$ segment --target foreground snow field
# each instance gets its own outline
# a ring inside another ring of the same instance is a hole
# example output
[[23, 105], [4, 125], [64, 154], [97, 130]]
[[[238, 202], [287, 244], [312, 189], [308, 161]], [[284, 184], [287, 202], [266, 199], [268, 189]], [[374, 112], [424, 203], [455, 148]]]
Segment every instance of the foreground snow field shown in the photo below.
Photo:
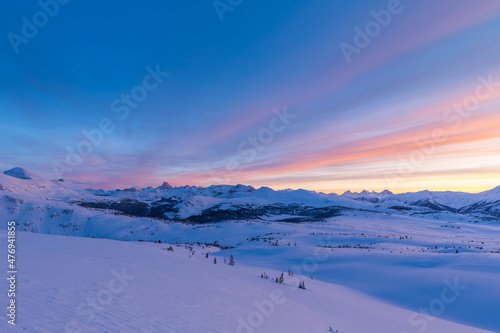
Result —
[[[306, 236], [292, 237], [292, 241], [305, 240], [298, 246], [269, 246], [268, 242], [251, 241], [242, 247], [218, 252], [217, 248], [193, 245], [194, 254], [183, 245], [172, 245], [173, 251], [165, 250], [171, 245], [146, 242], [132, 242], [36, 234], [20, 232], [17, 239], [18, 257], [18, 321], [15, 329], [2, 320], [0, 327], [1, 331], [44, 332], [328, 332], [329, 327], [347, 333], [378, 332], [433, 332], [437, 333], [482, 332], [486, 331], [443, 320], [423, 316], [347, 287], [321, 280], [338, 280], [364, 290], [367, 283], [382, 294], [392, 288], [393, 294], [417, 299], [423, 307], [440, 303], [445, 304], [444, 313], [460, 310], [454, 319], [459, 320], [491, 296], [491, 306], [498, 303], [498, 268], [493, 268], [499, 257], [491, 258], [489, 254], [478, 254], [480, 264], [491, 263], [491, 269], [480, 269], [472, 253], [439, 263], [443, 257], [401, 256], [370, 253], [361, 249], [329, 249], [306, 246]], [[496, 308], [475, 318], [477, 327], [490, 325], [492, 332], [500, 327], [494, 325]], [[251, 230], [258, 233], [264, 224], [227, 224], [228, 235], [238, 229], [244, 236]], [[439, 282], [439, 275], [446, 276], [453, 287], [458, 277], [458, 289], [443, 293], [447, 285]], [[281, 284], [259, 277], [264, 272], [272, 279], [284, 271], [285, 282]], [[304, 276], [289, 276], [285, 267], [308, 273]], [[277, 228], [292, 232], [299, 225], [277, 224]], [[237, 264], [229, 267], [223, 260], [233, 253]], [[332, 226], [317, 224], [302, 227], [325, 230]], [[1, 247], [6, 245], [6, 231], [0, 231]], [[306, 290], [297, 289], [298, 281], [305, 281]], [[7, 285], [4, 279], [0, 287], [6, 291]], [[223, 229], [210, 226], [211, 232]], [[497, 288], [485, 293], [487, 286]], [[213, 263], [214, 254], [219, 261]], [[291, 261], [297, 261], [295, 268]], [[468, 287], [460, 290], [462, 284]]]

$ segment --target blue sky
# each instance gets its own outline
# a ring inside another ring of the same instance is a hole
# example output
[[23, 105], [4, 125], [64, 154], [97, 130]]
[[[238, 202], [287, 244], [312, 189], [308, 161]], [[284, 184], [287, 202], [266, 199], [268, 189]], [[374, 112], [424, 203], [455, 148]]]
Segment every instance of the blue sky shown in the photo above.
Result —
[[[16, 51], [7, 34], [22, 36], [23, 16], [33, 23], [33, 15], [42, 10], [38, 2], [19, 3], [9, 0], [0, 16], [0, 27], [4, 36], [0, 43], [0, 74], [2, 78], [0, 97], [0, 169], [22, 166], [49, 178], [63, 177], [107, 188], [137, 185], [155, 185], [166, 179], [175, 185], [205, 185], [222, 182], [331, 191], [392, 188], [395, 192], [427, 188], [479, 191], [500, 183], [497, 166], [499, 137], [494, 126], [500, 122], [498, 108], [499, 86], [467, 116], [461, 116], [459, 127], [444, 119], [448, 109], [472, 96], [482, 77], [500, 81], [499, 64], [500, 3], [490, 0], [401, 1], [391, 19], [348, 64], [340, 46], [343, 42], [355, 46], [355, 26], [364, 29], [373, 18], [371, 11], [386, 10], [393, 1], [289, 1], [277, 3], [245, 0], [224, 13], [222, 22], [212, 1], [149, 1], [145, 4], [128, 1], [72, 1], [58, 5], [58, 12]], [[170, 74], [121, 121], [110, 105], [142, 83], [150, 66]], [[80, 142], [87, 140], [82, 131], [95, 129], [106, 118], [113, 122], [114, 129], [75, 166], [66, 165], [67, 147], [76, 150]], [[404, 161], [417, 153], [437, 128], [448, 134], [446, 139], [432, 144], [432, 151], [408, 168]], [[278, 109], [283, 114], [284, 107], [292, 117], [279, 132], [269, 127]]]

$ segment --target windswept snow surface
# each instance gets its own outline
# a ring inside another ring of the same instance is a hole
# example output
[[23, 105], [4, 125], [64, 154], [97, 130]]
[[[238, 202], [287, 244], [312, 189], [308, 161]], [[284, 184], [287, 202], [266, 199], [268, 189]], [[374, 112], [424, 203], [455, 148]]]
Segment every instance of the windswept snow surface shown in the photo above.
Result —
[[[417, 327], [411, 326], [412, 312], [381, 301], [340, 285], [313, 280], [306, 276], [285, 276], [285, 283], [281, 284], [259, 277], [264, 270], [271, 277], [278, 276], [281, 271], [246, 265], [236, 256], [236, 266], [225, 265], [223, 260], [230, 252], [216, 252], [216, 248], [193, 246], [194, 254], [182, 246], [173, 246], [174, 251], [166, 251], [168, 244], [141, 243], [24, 233], [18, 233], [18, 260], [19, 264], [18, 287], [18, 321], [15, 328], [7, 327], [5, 318], [0, 325], [2, 331], [37, 332], [272, 332], [328, 332], [329, 327], [342, 332], [415, 332]], [[431, 333], [470, 333], [486, 331], [438, 319], [428, 319], [425, 331]], [[441, 297], [441, 291], [430, 288], [420, 298], [431, 300]], [[258, 261], [264, 260], [259, 251], [247, 251], [246, 256]], [[306, 290], [297, 289], [297, 283], [305, 280]], [[5, 246], [6, 233], [1, 231], [0, 238]], [[402, 280], [392, 287], [409, 286]], [[217, 254], [218, 264], [213, 263], [213, 253]], [[6, 291], [7, 283], [2, 279], [1, 287]], [[358, 262], [360, 269], [367, 269], [366, 265]], [[203, 254], [212, 251], [208, 259]]]

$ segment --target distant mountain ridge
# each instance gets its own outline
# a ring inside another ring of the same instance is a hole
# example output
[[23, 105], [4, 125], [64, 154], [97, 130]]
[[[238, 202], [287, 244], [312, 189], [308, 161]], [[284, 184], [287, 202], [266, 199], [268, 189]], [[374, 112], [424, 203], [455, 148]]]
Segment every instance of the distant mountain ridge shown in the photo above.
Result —
[[482, 213], [499, 217], [500, 215], [500, 186], [480, 193], [455, 192], [449, 191], [442, 192], [425, 190], [418, 192], [413, 192], [398, 194], [394, 194], [386, 190], [380, 193], [364, 191], [360, 193], [353, 193], [348, 191], [340, 196], [354, 200], [367, 201], [375, 203], [381, 203], [395, 201], [414, 206], [426, 207], [435, 210], [443, 210], [458, 213]]
[[360, 193], [356, 192], [347, 191], [341, 195], [343, 197], [354, 200], [365, 201], [376, 203], [385, 198], [394, 194], [388, 190], [385, 190], [379, 193], [372, 191], [374, 192], [369, 192], [365, 190], [361, 192]]
[[214, 185], [206, 187], [190, 186], [172, 187], [167, 181], [157, 187], [133, 187], [108, 191], [82, 188], [83, 187], [70, 181], [56, 180], [46, 180], [33, 173], [18, 167], [7, 171], [0, 175], [0, 215], [7, 219], [22, 220], [28, 224], [35, 220], [46, 224], [51, 219], [64, 218], [62, 225], [69, 225], [76, 228], [72, 223], [76, 220], [79, 228], [83, 228], [81, 219], [86, 215], [89, 220], [98, 215], [103, 216], [103, 212], [126, 215], [132, 217], [141, 217], [202, 223], [209, 223], [230, 220], [256, 219], [283, 222], [298, 222], [317, 221], [348, 214], [395, 214], [422, 217], [433, 215], [438, 219], [469, 219], [493, 221], [500, 217], [500, 187], [477, 194], [457, 192], [438, 192], [424, 191], [412, 193], [394, 194], [387, 190], [379, 193], [366, 191], [355, 193], [348, 191], [341, 195], [320, 193], [306, 190], [276, 190], [266, 187], [256, 188], [246, 185]]

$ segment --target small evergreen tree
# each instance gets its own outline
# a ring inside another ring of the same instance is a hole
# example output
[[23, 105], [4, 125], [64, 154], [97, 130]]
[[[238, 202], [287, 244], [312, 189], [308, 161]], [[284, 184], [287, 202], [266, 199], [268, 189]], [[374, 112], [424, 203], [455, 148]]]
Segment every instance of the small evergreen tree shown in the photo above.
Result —
[[229, 263], [227, 263], [231, 266], [234, 266], [235, 264], [234, 258], [232, 254], [231, 254], [229, 258]]
[[217, 264], [217, 260], [215, 256], [214, 259], [213, 263], [216, 264]]

